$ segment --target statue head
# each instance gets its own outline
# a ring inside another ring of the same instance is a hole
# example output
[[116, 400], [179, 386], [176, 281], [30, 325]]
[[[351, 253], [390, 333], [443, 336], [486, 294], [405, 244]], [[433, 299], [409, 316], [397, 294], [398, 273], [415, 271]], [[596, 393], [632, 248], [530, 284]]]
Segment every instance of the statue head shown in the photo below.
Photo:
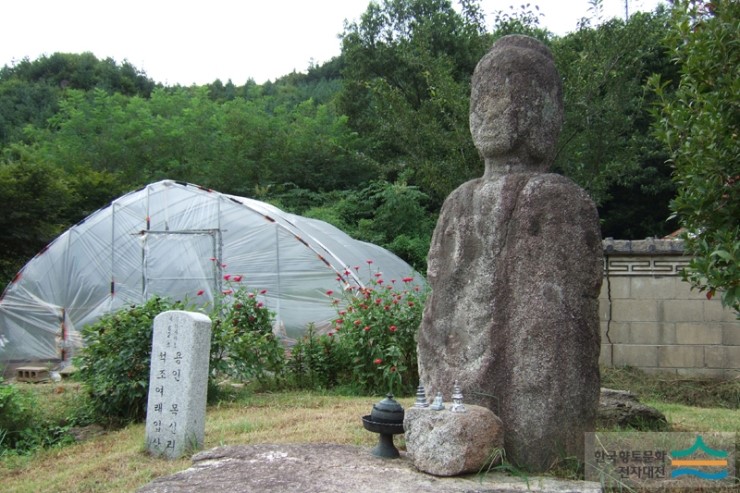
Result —
[[547, 170], [554, 159], [557, 141], [563, 120], [562, 84], [550, 50], [535, 38], [519, 35], [511, 35], [500, 38], [479, 62], [473, 75], [470, 105], [470, 128], [474, 143], [485, 160], [486, 174], [509, 172], [534, 172]]

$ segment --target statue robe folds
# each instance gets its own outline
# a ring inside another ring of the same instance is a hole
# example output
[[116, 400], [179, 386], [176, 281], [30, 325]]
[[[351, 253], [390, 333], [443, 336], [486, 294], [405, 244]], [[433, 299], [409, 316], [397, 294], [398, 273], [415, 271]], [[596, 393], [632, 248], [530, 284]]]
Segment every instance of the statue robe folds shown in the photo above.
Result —
[[430, 247], [428, 278], [432, 288], [419, 333], [419, 360], [421, 381], [431, 393], [441, 391], [449, 395], [451, 383], [458, 378], [469, 402], [490, 408], [503, 420], [507, 457], [515, 463], [531, 470], [547, 470], [558, 457], [576, 454], [582, 458], [584, 431], [592, 431], [599, 398], [598, 360], [600, 345], [598, 301], [603, 265], [598, 213], [588, 194], [567, 178], [553, 173], [497, 173], [465, 183], [446, 199]]

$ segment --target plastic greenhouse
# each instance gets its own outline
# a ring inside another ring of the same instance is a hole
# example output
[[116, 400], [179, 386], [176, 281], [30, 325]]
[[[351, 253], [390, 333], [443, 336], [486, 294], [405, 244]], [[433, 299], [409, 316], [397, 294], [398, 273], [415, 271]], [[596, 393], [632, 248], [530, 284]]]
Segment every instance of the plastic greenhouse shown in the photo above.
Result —
[[320, 327], [337, 315], [328, 293], [352, 286], [364, 286], [375, 272], [382, 272], [385, 279], [411, 277], [418, 283], [425, 282], [407, 263], [383, 248], [353, 239], [328, 223], [286, 213], [268, 204], [251, 199], [223, 194], [194, 185], [164, 180], [122, 196], [65, 232], [25, 265], [0, 297], [0, 361], [67, 360], [81, 344], [78, 330], [105, 314], [126, 305], [141, 303], [153, 295], [202, 303], [214, 301], [214, 294], [229, 288], [223, 276], [242, 276], [247, 289], [266, 290], [265, 303], [276, 315], [277, 322], [288, 338], [299, 338], [311, 321]]

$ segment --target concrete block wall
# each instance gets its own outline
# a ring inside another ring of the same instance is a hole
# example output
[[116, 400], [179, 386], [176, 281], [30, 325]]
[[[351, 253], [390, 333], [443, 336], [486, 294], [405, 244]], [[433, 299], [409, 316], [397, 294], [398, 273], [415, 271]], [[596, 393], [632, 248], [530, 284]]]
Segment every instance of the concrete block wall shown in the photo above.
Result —
[[733, 311], [722, 307], [719, 297], [708, 300], [705, 294], [690, 290], [690, 285], [681, 279], [680, 270], [689, 263], [690, 258], [684, 255], [682, 243], [676, 240], [617, 241], [608, 239], [604, 241], [605, 264], [604, 277], [600, 298], [600, 312], [602, 343], [600, 360], [602, 365], [613, 367], [632, 366], [647, 372], [668, 373], [695, 377], [740, 378], [740, 322]]

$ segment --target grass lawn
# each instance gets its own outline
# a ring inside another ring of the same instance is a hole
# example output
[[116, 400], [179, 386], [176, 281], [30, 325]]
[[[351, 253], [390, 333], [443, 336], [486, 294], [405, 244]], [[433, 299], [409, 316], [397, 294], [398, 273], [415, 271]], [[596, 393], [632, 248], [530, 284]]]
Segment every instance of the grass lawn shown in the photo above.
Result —
[[664, 414], [671, 426], [671, 431], [675, 431], [700, 432], [704, 431], [727, 432], [740, 432], [740, 413], [737, 409], [715, 408], [702, 408], [672, 403], [667, 403], [655, 401], [644, 401], [644, 403], [656, 408]]
[[[205, 449], [223, 445], [266, 443], [292, 443], [325, 442], [371, 447], [377, 443], [377, 437], [363, 429], [360, 418], [369, 412], [380, 397], [347, 397], [314, 392], [253, 393], [241, 390], [229, 399], [207, 407]], [[189, 458], [172, 461], [152, 458], [144, 452], [144, 424], [137, 424], [101, 435], [84, 442], [40, 451], [28, 456], [5, 456], [0, 461], [0, 483], [4, 492], [120, 492], [133, 491], [155, 478], [185, 469], [191, 464]], [[672, 402], [673, 397], [661, 394], [654, 377], [641, 376], [641, 391], [634, 388], [634, 373], [628, 379], [632, 386], [614, 384], [618, 376], [604, 375], [605, 386], [639, 392], [644, 402], [661, 410], [676, 431], [723, 431], [736, 432], [740, 430], [740, 413], [737, 405], [733, 408], [733, 397], [740, 387], [740, 381], [730, 382], [720, 393], [731, 396], [729, 401], [713, 400], [712, 404], [726, 406], [705, 408]], [[26, 386], [50, 402], [53, 409], [64, 409], [79, 398], [80, 390], [73, 385], [60, 394], [57, 384], [44, 385]], [[404, 407], [413, 405], [414, 397], [398, 399]], [[692, 399], [701, 383], [690, 382]], [[403, 448], [402, 437], [396, 437], [396, 444]]]
[[[233, 402], [222, 402], [208, 407], [205, 440], [205, 448], [227, 445], [265, 443], [292, 443], [325, 442], [372, 447], [377, 443], [377, 436], [364, 431], [360, 418], [369, 412], [380, 397], [346, 397], [307, 392], [281, 392], [238, 396]], [[137, 424], [76, 444], [42, 451], [27, 457], [5, 457], [0, 463], [0, 482], [3, 492], [118, 492], [133, 491], [157, 477], [170, 474], [188, 468], [191, 462], [189, 458], [172, 461], [152, 458], [144, 452], [145, 424]], [[413, 405], [414, 398], [398, 399], [404, 407]]]

